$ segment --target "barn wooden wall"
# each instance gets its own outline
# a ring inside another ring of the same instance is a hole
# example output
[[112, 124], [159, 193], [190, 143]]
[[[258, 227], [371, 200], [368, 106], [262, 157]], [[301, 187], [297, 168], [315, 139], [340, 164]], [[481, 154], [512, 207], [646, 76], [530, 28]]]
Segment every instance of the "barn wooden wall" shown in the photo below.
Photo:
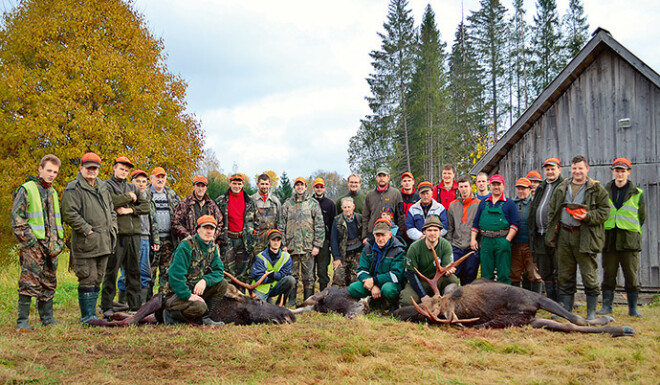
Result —
[[[631, 179], [645, 190], [646, 201], [648, 209], [647, 219], [643, 229], [643, 245], [639, 278], [644, 290], [660, 290], [660, 262], [658, 257], [660, 246], [660, 226], [658, 215], [660, 204], [660, 145], [658, 140], [660, 125], [660, 90], [619, 56], [606, 48], [585, 70], [556, 102], [535, 122], [531, 128], [510, 150], [499, 163], [499, 173], [503, 174], [508, 185], [507, 192], [512, 197], [514, 193], [513, 184], [517, 177], [524, 176], [529, 170], [536, 169], [542, 173], [542, 163], [547, 157], [558, 156], [564, 166], [561, 176], [570, 177], [570, 159], [578, 153], [588, 157], [591, 167], [589, 175], [605, 184], [611, 179], [610, 165], [616, 157], [625, 156], [634, 163]], [[632, 127], [623, 129], [618, 127], [618, 121], [623, 118], [631, 118]], [[623, 286], [623, 278], [620, 272], [618, 283]]]

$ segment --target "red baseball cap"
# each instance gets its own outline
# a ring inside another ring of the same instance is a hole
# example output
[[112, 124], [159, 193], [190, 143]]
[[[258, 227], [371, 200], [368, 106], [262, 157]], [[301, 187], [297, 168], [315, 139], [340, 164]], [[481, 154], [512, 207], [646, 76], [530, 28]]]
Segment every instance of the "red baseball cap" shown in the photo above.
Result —
[[616, 159], [615, 159], [612, 165], [612, 169], [617, 168], [622, 168], [631, 169], [631, 161], [628, 159], [624, 157], [620, 157]]
[[414, 180], [414, 177], [412, 173], [410, 172], [404, 172], [401, 176], [401, 180], [405, 178], [406, 177], [408, 177]]
[[490, 183], [499, 183], [504, 184], [504, 178], [502, 175], [498, 174], [494, 174], [490, 179]]
[[195, 176], [192, 183], [194, 185], [198, 183], [201, 183], [207, 186], [208, 186], [208, 180], [205, 176], [197, 175], [199, 176]]
[[120, 156], [115, 159], [114, 164], [116, 164], [121, 163], [126, 165], [131, 168], [135, 167], [134, 166], [132, 162], [130, 161], [128, 157], [124, 156]]
[[101, 158], [95, 153], [93, 152], [89, 152], [84, 154], [81, 158], [81, 165], [84, 167], [88, 165], [90, 166], [95, 165], [93, 166], [100, 167], [102, 163], [102, 162]]
[[546, 159], [543, 165], [543, 167], [550, 165], [554, 165], [560, 167], [561, 167], [561, 163], [559, 159], [555, 157], [551, 157], [547, 159]]

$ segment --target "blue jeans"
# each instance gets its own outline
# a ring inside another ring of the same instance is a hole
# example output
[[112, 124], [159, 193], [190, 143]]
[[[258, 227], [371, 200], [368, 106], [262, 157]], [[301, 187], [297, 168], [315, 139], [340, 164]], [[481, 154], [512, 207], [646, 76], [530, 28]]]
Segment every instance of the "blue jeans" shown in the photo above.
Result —
[[[143, 288], [148, 287], [151, 280], [150, 253], [150, 243], [148, 239], [141, 239], [140, 248], [140, 273], [141, 287]], [[121, 266], [120, 269], [121, 274], [118, 280], [117, 286], [119, 290], [124, 291], [126, 290], [124, 272], [123, 266]]]
[[[455, 274], [460, 280], [461, 285], [466, 285], [470, 283], [476, 279], [479, 270], [480, 260], [479, 251], [477, 251], [465, 260], [458, 266]], [[472, 250], [468, 249], [463, 250], [459, 248], [452, 246], [453, 252], [453, 260], [456, 261]]]

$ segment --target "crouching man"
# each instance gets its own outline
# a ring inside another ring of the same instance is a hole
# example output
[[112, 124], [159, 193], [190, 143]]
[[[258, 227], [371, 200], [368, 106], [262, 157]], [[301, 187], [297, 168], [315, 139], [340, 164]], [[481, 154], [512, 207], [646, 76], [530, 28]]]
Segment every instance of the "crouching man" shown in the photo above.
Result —
[[373, 233], [375, 240], [373, 245], [367, 243], [362, 252], [357, 270], [357, 277], [358, 281], [351, 284], [348, 289], [351, 296], [357, 299], [371, 295], [373, 299], [385, 298], [391, 307], [396, 307], [402, 284], [405, 256], [405, 246], [396, 238], [391, 235], [391, 222], [383, 217], [375, 221]]
[[291, 258], [288, 252], [281, 250], [283, 234], [278, 229], [272, 229], [267, 233], [268, 245], [265, 249], [258, 253], [252, 266], [250, 272], [253, 284], [268, 272], [273, 272], [260, 285], [255, 288], [255, 294], [260, 298], [266, 301], [273, 297], [284, 295], [284, 301], [291, 296], [295, 296], [296, 280], [292, 275], [292, 263]]
[[[406, 257], [406, 276], [408, 281], [403, 291], [401, 291], [400, 300], [401, 306], [412, 306], [411, 296], [418, 304], [420, 300], [424, 302], [431, 298], [432, 292], [431, 287], [417, 276], [416, 269], [427, 278], [432, 279], [436, 272], [435, 259], [433, 253], [434, 249], [442, 266], [445, 267], [452, 262], [452, 247], [450, 243], [440, 236], [442, 228], [442, 225], [437, 216], [429, 216], [426, 220], [422, 228], [424, 238], [414, 242], [409, 248]], [[446, 275], [439, 279], [438, 286], [439, 292], [444, 295], [457, 288], [458, 280], [454, 274], [456, 269], [452, 267], [448, 271]]]
[[224, 267], [214, 240], [217, 221], [213, 216], [203, 215], [197, 221], [197, 227], [196, 234], [187, 237], [181, 241], [174, 253], [169, 272], [169, 286], [165, 293], [165, 308], [163, 315], [165, 324], [173, 324], [178, 322], [199, 321], [205, 325], [222, 325], [222, 322], [215, 322], [210, 318], [210, 314], [223, 298], [227, 288], [227, 282], [224, 278]]

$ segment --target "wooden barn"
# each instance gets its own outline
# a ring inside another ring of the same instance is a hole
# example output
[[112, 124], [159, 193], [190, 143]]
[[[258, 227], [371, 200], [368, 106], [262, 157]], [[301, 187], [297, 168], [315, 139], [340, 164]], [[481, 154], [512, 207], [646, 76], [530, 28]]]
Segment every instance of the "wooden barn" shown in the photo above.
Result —
[[[482, 171], [502, 174], [507, 182], [507, 194], [514, 196], [513, 182], [534, 168], [542, 173], [542, 162], [549, 157], [556, 156], [562, 161], [562, 177], [570, 177], [570, 159], [580, 153], [588, 158], [591, 167], [589, 176], [605, 184], [612, 179], [610, 167], [614, 159], [621, 156], [629, 158], [633, 164], [631, 179], [644, 190], [648, 211], [644, 227], [639, 278], [643, 291], [658, 291], [660, 287], [660, 263], [659, 259], [660, 239], [658, 208], [660, 203], [660, 76], [612, 37], [608, 31], [600, 28], [594, 32], [593, 37], [580, 52], [541, 94], [495, 145], [470, 171], [474, 175]], [[618, 284], [623, 286], [623, 277], [619, 272]]]

